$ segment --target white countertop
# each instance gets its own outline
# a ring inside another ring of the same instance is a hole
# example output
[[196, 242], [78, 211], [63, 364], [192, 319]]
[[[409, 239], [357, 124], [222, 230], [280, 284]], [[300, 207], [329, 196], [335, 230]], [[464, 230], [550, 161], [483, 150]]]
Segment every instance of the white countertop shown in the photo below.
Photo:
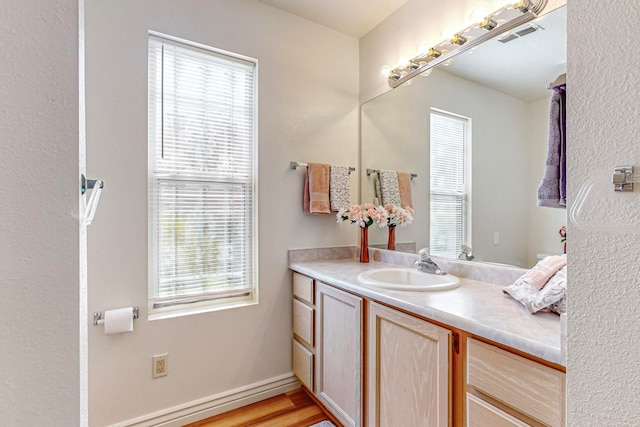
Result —
[[463, 278], [460, 287], [453, 290], [434, 292], [395, 291], [363, 285], [358, 282], [357, 277], [360, 272], [370, 269], [401, 266], [380, 262], [361, 263], [356, 259], [336, 259], [315, 261], [295, 261], [290, 263], [290, 269], [341, 289], [356, 293], [369, 299], [381, 302], [513, 348], [556, 364], [564, 365], [561, 355], [561, 323], [558, 314], [546, 313], [529, 314], [523, 305], [503, 293], [501, 285]]

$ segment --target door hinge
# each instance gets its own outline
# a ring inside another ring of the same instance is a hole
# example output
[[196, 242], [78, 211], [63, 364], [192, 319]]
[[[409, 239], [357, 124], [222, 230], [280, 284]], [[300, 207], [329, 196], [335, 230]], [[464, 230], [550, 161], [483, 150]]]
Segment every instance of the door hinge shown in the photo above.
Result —
[[456, 354], [460, 354], [460, 338], [459, 333], [454, 332], [453, 335], [453, 350]]

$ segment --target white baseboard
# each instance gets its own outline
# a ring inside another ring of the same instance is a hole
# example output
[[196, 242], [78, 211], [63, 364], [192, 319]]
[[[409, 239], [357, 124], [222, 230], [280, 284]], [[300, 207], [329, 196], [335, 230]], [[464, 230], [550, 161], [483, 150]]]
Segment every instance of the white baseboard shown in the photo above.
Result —
[[263, 400], [295, 389], [301, 386], [295, 375], [291, 372], [273, 378], [214, 395], [184, 404], [115, 424], [109, 427], [149, 427], [153, 426], [170, 427], [178, 427]]

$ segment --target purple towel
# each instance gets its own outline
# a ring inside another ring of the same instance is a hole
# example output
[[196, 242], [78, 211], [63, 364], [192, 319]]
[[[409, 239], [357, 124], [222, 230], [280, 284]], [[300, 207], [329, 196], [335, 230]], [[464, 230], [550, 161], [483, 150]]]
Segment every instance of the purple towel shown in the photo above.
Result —
[[548, 151], [544, 177], [538, 189], [538, 206], [554, 207], [559, 208], [566, 208], [566, 92], [566, 85], [561, 85], [553, 88], [554, 92], [551, 99], [550, 110], [549, 138]]

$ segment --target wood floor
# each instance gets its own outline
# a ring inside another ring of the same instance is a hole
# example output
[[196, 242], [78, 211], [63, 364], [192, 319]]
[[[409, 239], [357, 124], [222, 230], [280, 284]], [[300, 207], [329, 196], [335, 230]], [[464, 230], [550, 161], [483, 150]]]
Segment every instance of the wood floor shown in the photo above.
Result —
[[[260, 426], [267, 427], [307, 427], [330, 418], [316, 402], [301, 388], [263, 401], [200, 421], [190, 424], [184, 427], [256, 427]], [[337, 425], [334, 419], [333, 423]]]

